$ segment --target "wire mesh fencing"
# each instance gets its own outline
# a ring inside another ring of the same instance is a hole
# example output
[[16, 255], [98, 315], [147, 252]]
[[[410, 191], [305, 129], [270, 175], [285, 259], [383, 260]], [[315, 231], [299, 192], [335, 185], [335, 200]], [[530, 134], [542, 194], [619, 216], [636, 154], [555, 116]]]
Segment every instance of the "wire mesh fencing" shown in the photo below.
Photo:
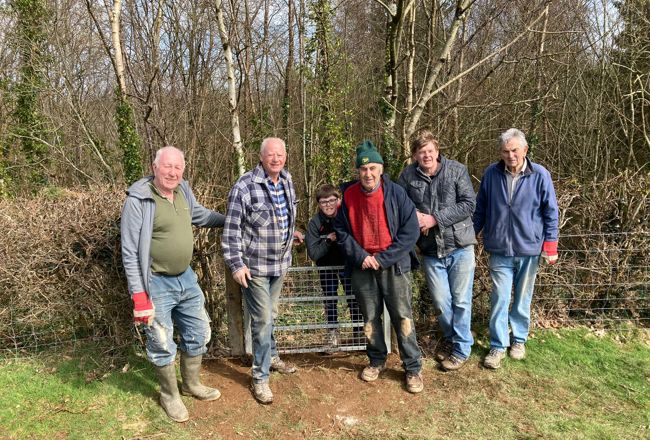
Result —
[[[559, 263], [551, 266], [541, 260], [533, 297], [532, 312], [532, 326], [547, 327], [560, 327], [581, 324], [612, 327], [622, 322], [646, 326], [650, 320], [650, 302], [648, 298], [648, 287], [650, 283], [650, 232], [636, 233], [584, 234], [563, 235], [560, 240]], [[341, 267], [308, 267], [292, 267], [285, 279], [276, 326], [276, 341], [280, 352], [340, 351], [364, 349], [366, 341], [361, 331], [361, 318], [353, 318], [355, 307], [353, 294], [338, 277]], [[473, 326], [489, 323], [491, 283], [486, 252], [478, 251], [477, 256], [477, 269], [474, 283]], [[414, 296], [419, 319], [435, 322], [435, 315], [423, 277], [415, 277]], [[390, 322], [384, 312], [384, 332], [386, 340], [390, 342]]]
[[640, 325], [647, 325], [650, 321], [650, 302], [648, 298], [648, 291], [650, 284], [650, 231], [630, 233], [586, 234], [562, 235], [560, 242], [560, 263], [553, 266], [542, 265], [537, 279], [533, 301], [534, 319], [538, 325], [552, 327], [583, 323], [614, 326], [623, 322], [629, 322]]
[[[596, 327], [622, 328], [628, 325], [646, 327], [650, 322], [650, 301], [648, 297], [650, 282], [650, 231], [629, 233], [562, 234], [560, 238], [559, 261], [555, 266], [540, 264], [532, 306], [532, 326], [556, 328], [574, 325], [588, 325]], [[279, 350], [284, 353], [352, 351], [365, 349], [363, 324], [351, 291], [341, 275], [341, 267], [308, 267], [292, 267], [285, 278], [275, 325], [275, 337]], [[44, 351], [73, 348], [89, 343], [104, 343], [118, 350], [134, 343], [141, 345], [142, 337], [138, 332], [118, 329], [129, 329], [131, 304], [127, 297], [117, 303], [97, 303], [95, 309], [114, 316], [111, 328], [93, 332], [91, 323], [66, 320], [54, 313], [46, 319], [33, 319], [33, 312], [8, 298], [0, 310], [0, 357], [23, 357]], [[491, 284], [486, 253], [478, 249], [474, 287], [473, 326], [485, 326], [489, 320]], [[416, 321], [432, 320], [435, 328], [435, 313], [427, 303], [428, 293], [421, 273], [415, 273], [414, 304]], [[226, 316], [213, 318], [213, 356], [227, 355], [230, 342]], [[222, 284], [215, 284], [215, 292], [206, 292], [206, 297], [223, 301]], [[388, 344], [390, 339], [390, 323], [385, 318], [384, 333]], [[226, 314], [225, 308], [219, 307], [220, 313]], [[68, 307], [78, 307], [73, 302]], [[118, 317], [115, 310], [121, 310]], [[247, 342], [250, 350], [250, 336]]]

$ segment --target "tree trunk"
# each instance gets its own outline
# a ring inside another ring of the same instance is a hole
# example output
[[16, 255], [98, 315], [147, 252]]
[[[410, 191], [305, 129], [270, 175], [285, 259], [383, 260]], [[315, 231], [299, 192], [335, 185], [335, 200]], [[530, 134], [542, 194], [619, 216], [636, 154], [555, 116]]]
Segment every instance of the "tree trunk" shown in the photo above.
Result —
[[123, 54], [121, 44], [120, 26], [121, 4], [121, 0], [114, 0], [113, 8], [111, 13], [109, 16], [111, 28], [111, 34], [114, 56], [114, 60], [117, 80], [120, 93], [125, 97], [127, 92], [124, 71]]
[[287, 145], [291, 145], [289, 125], [291, 109], [291, 91], [294, 66], [294, 21], [294, 0], [288, 0], [288, 50], [285, 74], [285, 79], [283, 101], [283, 119], [282, 123], [284, 134], [284, 139]]
[[218, 28], [223, 48], [226, 65], [228, 82], [228, 97], [233, 137], [233, 145], [235, 150], [238, 172], [240, 176], [244, 174], [245, 170], [245, 163], [240, 131], [237, 95], [237, 89], [235, 79], [235, 72], [232, 52], [229, 41], [229, 37], [226, 30], [224, 19], [222, 4], [222, 0], [215, 0], [215, 4]]
[[531, 148], [534, 148], [539, 141], [538, 127], [539, 123], [539, 119], [543, 111], [543, 76], [544, 78], [543, 62], [542, 58], [544, 54], [544, 49], [546, 37], [549, 13], [549, 7], [548, 4], [544, 10], [544, 19], [539, 41], [539, 43], [536, 60], [536, 86], [535, 91], [536, 95], [531, 107], [531, 119], [528, 134], [528, 141]]

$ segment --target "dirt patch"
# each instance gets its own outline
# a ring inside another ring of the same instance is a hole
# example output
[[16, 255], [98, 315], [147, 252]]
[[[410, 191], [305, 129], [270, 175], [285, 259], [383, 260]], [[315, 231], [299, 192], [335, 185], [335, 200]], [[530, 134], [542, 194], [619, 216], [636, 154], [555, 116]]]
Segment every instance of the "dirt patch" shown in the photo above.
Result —
[[259, 405], [250, 392], [250, 368], [238, 360], [228, 359], [209, 361], [204, 363], [203, 382], [218, 387], [222, 393], [221, 400], [212, 403], [196, 402], [190, 408], [191, 419], [189, 423], [202, 438], [222, 438], [226, 439], [257, 438], [309, 439], [314, 438], [347, 437], [380, 438], [383, 419], [404, 421], [404, 436], [411, 438], [421, 438], [417, 432], [409, 434], [408, 420], [414, 417], [427, 417], [427, 408], [440, 407], [442, 400], [453, 408], [462, 404], [464, 395], [461, 391], [468, 386], [490, 388], [490, 374], [479, 367], [476, 359], [459, 372], [447, 373], [440, 371], [434, 361], [427, 359], [424, 364], [425, 391], [418, 395], [408, 394], [404, 384], [404, 374], [399, 356], [392, 354], [388, 357], [387, 368], [375, 383], [365, 383], [358, 376], [367, 363], [366, 355], [359, 353], [349, 354], [284, 356], [299, 367], [299, 371], [292, 375], [272, 374], [270, 384], [276, 400], [270, 405]]

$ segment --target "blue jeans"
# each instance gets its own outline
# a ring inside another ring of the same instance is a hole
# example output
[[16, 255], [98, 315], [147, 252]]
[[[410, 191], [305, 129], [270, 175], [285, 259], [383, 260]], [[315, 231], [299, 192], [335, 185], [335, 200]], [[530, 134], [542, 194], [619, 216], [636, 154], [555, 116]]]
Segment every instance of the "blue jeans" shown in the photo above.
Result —
[[204, 295], [198, 283], [197, 276], [189, 266], [186, 271], [176, 276], [168, 276], [156, 274], [152, 274], [149, 287], [149, 294], [155, 308], [155, 316], [152, 325], [144, 328], [147, 339], [146, 350], [149, 359], [155, 366], [164, 366], [174, 362], [177, 346], [174, 340], [174, 324], [176, 324], [180, 338], [180, 344], [178, 348], [189, 356], [197, 356], [205, 353], [211, 336], [210, 321], [204, 306]]
[[[350, 277], [346, 276], [343, 269], [335, 270], [323, 270], [319, 271], [320, 281], [324, 296], [332, 297], [337, 295], [339, 282], [343, 287], [345, 295], [350, 297], [352, 294], [351, 281]], [[325, 311], [328, 324], [338, 324], [338, 299], [325, 299]], [[360, 322], [362, 318], [356, 299], [353, 297], [347, 299], [351, 320], [353, 322]]]
[[472, 296], [475, 265], [474, 245], [457, 249], [447, 256], [442, 258], [423, 256], [423, 266], [429, 290], [432, 296], [434, 306], [438, 313], [438, 321], [445, 340], [453, 345], [452, 354], [462, 359], [468, 359], [474, 342], [471, 329]]
[[253, 357], [252, 376], [254, 383], [269, 382], [271, 358], [278, 355], [273, 332], [274, 321], [278, 314], [278, 302], [283, 283], [284, 275], [281, 276], [253, 276], [248, 282], [248, 288], [242, 288], [251, 320], [251, 330]]
[[[489, 258], [489, 265], [492, 282], [491, 303], [491, 313], [489, 326], [491, 348], [505, 350], [511, 343], [525, 343], [528, 336], [530, 320], [530, 309], [539, 261], [539, 256], [508, 257], [501, 255], [492, 254]], [[514, 296], [510, 310], [511, 292], [514, 284]], [[512, 338], [508, 335], [508, 323], [512, 331]]]
[[396, 333], [399, 350], [404, 369], [408, 372], [417, 373], [421, 371], [421, 353], [417, 342], [415, 328], [412, 315], [412, 306], [411, 273], [397, 274], [394, 266], [385, 269], [377, 270], [365, 270], [354, 268], [351, 276], [352, 282], [352, 288], [359, 304], [364, 320], [364, 330], [367, 340], [367, 353], [371, 367], [384, 365], [388, 353], [383, 333], [383, 324], [382, 319], [384, 302], [389, 313], [391, 322]]

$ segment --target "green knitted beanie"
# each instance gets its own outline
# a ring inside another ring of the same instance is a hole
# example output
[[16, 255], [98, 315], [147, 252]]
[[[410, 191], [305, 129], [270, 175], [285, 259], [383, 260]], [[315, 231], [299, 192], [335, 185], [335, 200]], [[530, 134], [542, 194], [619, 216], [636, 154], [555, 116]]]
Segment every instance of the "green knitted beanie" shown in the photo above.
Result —
[[369, 140], [365, 140], [356, 147], [356, 169], [364, 165], [371, 163], [375, 163], [384, 164], [383, 160], [380, 154], [373, 143]]

